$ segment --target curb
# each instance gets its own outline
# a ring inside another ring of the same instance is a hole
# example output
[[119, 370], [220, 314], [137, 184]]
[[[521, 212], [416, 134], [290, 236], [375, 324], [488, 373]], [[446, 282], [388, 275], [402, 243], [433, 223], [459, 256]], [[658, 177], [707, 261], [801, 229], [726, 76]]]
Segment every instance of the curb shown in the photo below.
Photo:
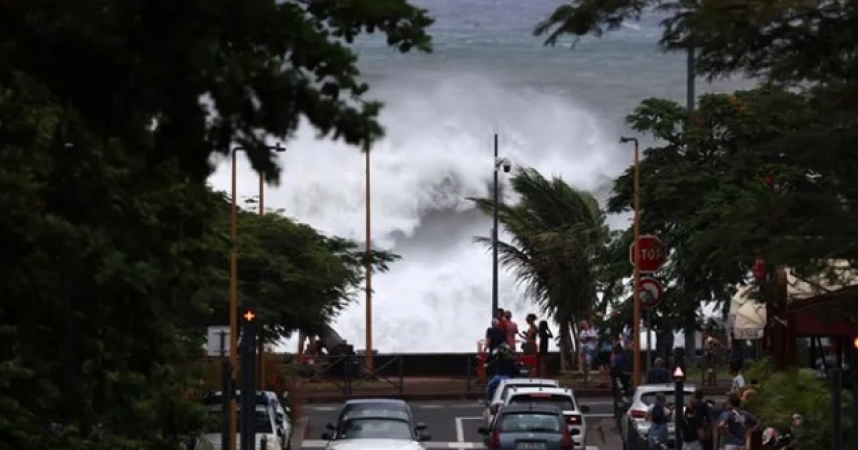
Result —
[[[485, 398], [485, 393], [481, 391], [463, 392], [441, 392], [407, 393], [400, 395], [389, 392], [358, 392], [348, 395], [338, 392], [315, 395], [304, 393], [303, 400], [305, 404], [320, 403], [338, 403], [350, 399], [384, 398], [395, 399], [401, 399], [412, 402], [449, 400], [480, 400]], [[591, 389], [574, 389], [577, 398], [610, 397], [612, 392], [608, 389], [589, 388]], [[726, 391], [727, 387], [702, 387], [704, 394], [708, 396], [722, 396]]]

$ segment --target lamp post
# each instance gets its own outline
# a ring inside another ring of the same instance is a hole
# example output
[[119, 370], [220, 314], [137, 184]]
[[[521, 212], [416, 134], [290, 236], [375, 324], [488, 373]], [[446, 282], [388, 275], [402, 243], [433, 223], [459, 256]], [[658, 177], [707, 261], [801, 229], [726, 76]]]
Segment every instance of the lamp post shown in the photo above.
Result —
[[499, 220], [498, 216], [499, 202], [499, 188], [498, 175], [500, 168], [505, 172], [511, 171], [511, 162], [506, 158], [499, 157], [498, 134], [494, 134], [494, 167], [493, 190], [493, 222], [491, 242], [492, 242], [492, 306], [491, 317], [494, 317], [499, 307], [498, 294], [499, 271], [498, 264], [498, 236]]
[[374, 361], [372, 335], [372, 268], [371, 245], [371, 170], [370, 145], [364, 146], [365, 162], [365, 230], [366, 234], [365, 239], [365, 251], [366, 255], [365, 266], [365, 337], [366, 344], [365, 355], [365, 364], [367, 373], [372, 374], [374, 370]]
[[[236, 386], [237, 372], [238, 306], [238, 281], [237, 258], [237, 162], [236, 153], [247, 150], [243, 147], [235, 147], [230, 151], [231, 161], [231, 207], [230, 230], [231, 241], [230, 250], [230, 284], [229, 288], [230, 330], [230, 372], [231, 386]], [[234, 393], [224, 393], [230, 397], [229, 418], [229, 448], [234, 449], [236, 445], [236, 405]], [[264, 181], [263, 176], [260, 172], [259, 177], [260, 201], [259, 214], [263, 214], [263, 193]], [[287, 150], [278, 143], [276, 145], [267, 147], [268, 151], [283, 152]]]
[[641, 275], [639, 260], [640, 253], [637, 247], [640, 235], [640, 181], [639, 158], [639, 143], [637, 138], [631, 137], [620, 137], [620, 143], [632, 143], [634, 148], [633, 153], [633, 207], [634, 211], [633, 226], [633, 242], [635, 246], [635, 250], [633, 256], [634, 260], [633, 303], [633, 359], [634, 363], [633, 372], [633, 383], [640, 386], [641, 380], [640, 330], [641, 310], [640, 285]]

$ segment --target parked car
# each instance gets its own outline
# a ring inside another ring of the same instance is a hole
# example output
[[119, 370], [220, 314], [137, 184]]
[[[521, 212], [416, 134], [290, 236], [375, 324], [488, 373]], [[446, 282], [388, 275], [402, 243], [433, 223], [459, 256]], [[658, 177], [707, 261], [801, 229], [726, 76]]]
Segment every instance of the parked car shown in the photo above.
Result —
[[[278, 450], [290, 448], [290, 444], [277, 425], [275, 419], [276, 413], [274, 408], [268, 404], [255, 404], [254, 418], [255, 450]], [[221, 441], [223, 410], [221, 404], [213, 404], [208, 407], [210, 421], [212, 425], [202, 437], [205, 440], [210, 442], [215, 449], [223, 449], [225, 445]], [[239, 419], [236, 428], [236, 443], [240, 442], [241, 432], [242, 434], [241, 423]], [[242, 410], [237, 407], [237, 420], [240, 416]]]
[[478, 431], [486, 437], [485, 444], [488, 449], [495, 450], [571, 450], [576, 446], [566, 425], [566, 419], [562, 411], [558, 406], [551, 404], [518, 404], [502, 406], [498, 411], [491, 427], [480, 427]]
[[510, 378], [501, 381], [497, 387], [483, 414], [484, 427], [489, 427], [495, 414], [513, 388], [534, 387], [559, 387], [559, 382], [556, 380], [536, 378]]
[[[651, 424], [646, 418], [649, 407], [653, 404], [658, 393], [664, 394], [666, 398], [668, 407], [672, 408], [675, 395], [675, 388], [674, 384], [645, 384], [636, 387], [632, 396], [630, 404], [621, 421], [622, 432], [623, 436], [627, 436], [630, 429], [637, 430], [645, 439]], [[668, 433], [668, 446], [672, 447], [675, 440], [675, 426], [672, 420], [667, 423]], [[684, 401], [690, 399], [696, 388], [694, 385], [686, 383], [684, 386]]]
[[586, 424], [583, 415], [591, 410], [585, 405], [579, 405], [572, 389], [557, 387], [514, 387], [505, 399], [504, 408], [508, 405], [532, 404], [541, 405], [552, 405], [559, 408], [562, 412], [566, 421], [567, 428], [576, 446], [583, 448], [586, 444]]
[[348, 413], [342, 417], [334, 433], [329, 436], [322, 436], [330, 440], [325, 448], [332, 450], [426, 450], [421, 442], [431, 439], [427, 434], [419, 433], [415, 430], [413, 423], [398, 411], [379, 412], [368, 410], [359, 410]]
[[338, 414], [337, 423], [328, 423], [326, 427], [328, 431], [322, 435], [322, 439], [330, 440], [337, 439], [337, 434], [345, 418], [353, 416], [362, 415], [372, 417], [390, 417], [399, 418], [408, 422], [411, 426], [415, 433], [426, 430], [426, 425], [415, 421], [414, 416], [409, 406], [405, 401], [396, 399], [355, 399], [346, 401]]
[[[272, 391], [256, 391], [256, 406], [265, 405], [272, 409], [276, 432], [280, 445], [280, 450], [290, 450], [293, 431], [290, 408], [284, 407], [276, 393]], [[205, 398], [205, 403], [209, 408], [216, 407], [219, 412], [222, 406], [223, 398], [223, 391], [213, 391]], [[241, 391], [236, 390], [236, 403], [240, 406]]]

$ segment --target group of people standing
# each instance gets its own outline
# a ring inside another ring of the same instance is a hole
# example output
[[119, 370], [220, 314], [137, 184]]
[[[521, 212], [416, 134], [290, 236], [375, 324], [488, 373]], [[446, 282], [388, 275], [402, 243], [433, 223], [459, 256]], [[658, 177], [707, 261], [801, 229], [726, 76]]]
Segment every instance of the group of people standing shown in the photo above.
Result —
[[[545, 356], [547, 356], [550, 340], [554, 338], [546, 320], [542, 320], [537, 323], [538, 317], [534, 314], [528, 314], [525, 319], [526, 327], [522, 331], [514, 320], [510, 310], [498, 309], [485, 336], [488, 354], [493, 356], [504, 343], [513, 354], [520, 350], [523, 354], [532, 355], [537, 354], [539, 375], [543, 376], [546, 372]], [[520, 341], [521, 346], [515, 345]]]

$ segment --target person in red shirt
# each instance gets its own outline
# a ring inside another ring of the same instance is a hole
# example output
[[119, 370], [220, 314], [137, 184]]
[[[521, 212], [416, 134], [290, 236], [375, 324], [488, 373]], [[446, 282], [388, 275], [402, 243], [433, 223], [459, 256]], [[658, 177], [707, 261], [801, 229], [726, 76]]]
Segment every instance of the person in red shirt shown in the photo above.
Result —
[[497, 311], [496, 319], [499, 321], [499, 325], [500, 327], [504, 332], [506, 335], [507, 329], [507, 325], [508, 323], [505, 312], [504, 310], [499, 308]]
[[512, 315], [511, 311], [507, 310], [505, 312], [506, 323], [507, 343], [513, 350], [515, 353], [516, 345], [516, 338], [518, 337], [519, 331], [516, 323], [512, 319]]

